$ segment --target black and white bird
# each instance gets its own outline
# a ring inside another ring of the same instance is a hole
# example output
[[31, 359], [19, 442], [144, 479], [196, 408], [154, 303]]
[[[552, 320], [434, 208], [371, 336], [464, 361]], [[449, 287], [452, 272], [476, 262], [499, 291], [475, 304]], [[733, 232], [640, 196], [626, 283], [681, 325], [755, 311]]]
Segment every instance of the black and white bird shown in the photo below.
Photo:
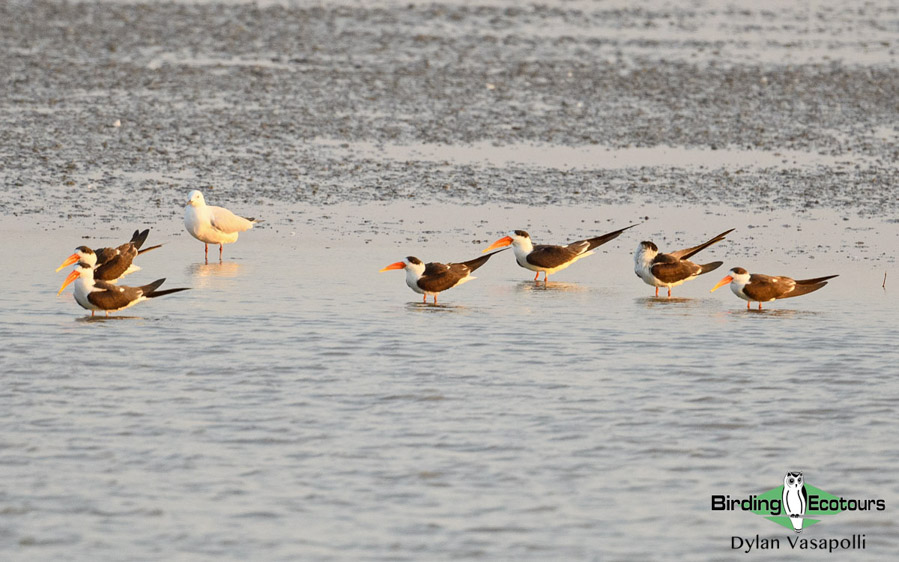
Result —
[[164, 283], [165, 279], [159, 279], [147, 285], [137, 287], [119, 286], [107, 281], [95, 280], [94, 275], [96, 254], [87, 254], [84, 261], [79, 261], [76, 268], [70, 273], [58, 291], [58, 295], [70, 284], [74, 282], [74, 296], [77, 303], [83, 308], [91, 311], [91, 317], [98, 311], [105, 311], [107, 318], [110, 313], [128, 308], [148, 299], [187, 290], [189, 288], [178, 288], [159, 291], [158, 288]]
[[713, 292], [724, 285], [729, 283], [732, 291], [735, 295], [747, 301], [747, 309], [750, 309], [751, 302], [755, 301], [759, 303], [758, 308], [762, 309], [762, 302], [770, 302], [776, 300], [804, 295], [820, 289], [827, 284], [827, 280], [837, 277], [839, 275], [833, 275], [811, 279], [797, 280], [783, 276], [771, 276], [760, 274], [751, 274], [741, 267], [737, 267], [730, 270], [728, 275], [720, 280], [709, 292]]
[[185, 227], [190, 235], [205, 243], [205, 255], [208, 262], [208, 244], [218, 244], [220, 248], [220, 260], [222, 259], [223, 245], [236, 242], [240, 233], [250, 229], [260, 221], [254, 218], [247, 218], [239, 216], [224, 208], [206, 204], [203, 194], [197, 190], [193, 190], [189, 195], [189, 199], [185, 210], [184, 221]]
[[644, 241], [637, 245], [634, 255], [634, 270], [637, 276], [649, 285], [655, 287], [655, 296], [658, 297], [660, 287], [666, 287], [668, 291], [668, 297], [671, 297], [671, 288], [693, 279], [700, 275], [715, 270], [724, 263], [720, 261], [699, 265], [687, 259], [709, 246], [725, 239], [725, 236], [735, 229], [731, 229], [718, 235], [705, 243], [689, 248], [667, 253], [660, 253], [657, 246], [652, 241]]
[[437, 301], [437, 294], [441, 292], [475, 279], [471, 274], [485, 263], [499, 251], [464, 262], [443, 264], [438, 262], [423, 263], [419, 258], [409, 256], [401, 261], [393, 263], [378, 271], [382, 272], [392, 270], [404, 269], [406, 274], [406, 284], [415, 292], [423, 295], [423, 302], [426, 303], [428, 295], [433, 296], [435, 305]]
[[161, 245], [141, 249], [149, 234], [149, 228], [142, 231], [135, 231], [130, 241], [114, 248], [101, 248], [95, 251], [86, 246], [79, 246], [56, 270], [57, 272], [70, 265], [86, 260], [88, 255], [94, 254], [96, 266], [94, 273], [95, 279], [113, 283], [122, 277], [140, 270], [141, 268], [133, 264], [133, 260], [139, 255], [161, 247]]
[[615, 239], [623, 232], [638, 225], [634, 224], [616, 231], [592, 238], [573, 242], [567, 245], [557, 245], [533, 244], [528, 233], [522, 230], [514, 230], [504, 237], [497, 240], [482, 252], [486, 252], [494, 249], [511, 245], [518, 265], [522, 267], [536, 272], [535, 281], [539, 280], [539, 273], [544, 272], [544, 283], [549, 274], [553, 274], [568, 267], [577, 261], [592, 254], [595, 248]]

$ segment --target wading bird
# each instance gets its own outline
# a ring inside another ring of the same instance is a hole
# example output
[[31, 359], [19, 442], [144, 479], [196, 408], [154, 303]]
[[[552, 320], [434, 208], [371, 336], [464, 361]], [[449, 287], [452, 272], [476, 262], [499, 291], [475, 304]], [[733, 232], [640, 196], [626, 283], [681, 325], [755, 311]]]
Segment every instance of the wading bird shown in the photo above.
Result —
[[771, 276], [760, 274], [750, 274], [744, 268], [737, 267], [730, 270], [729, 274], [718, 282], [709, 292], [713, 292], [724, 285], [729, 283], [732, 291], [735, 295], [747, 301], [747, 309], [749, 309], [752, 301], [757, 301], [759, 310], [762, 308], [762, 302], [766, 302], [799, 296], [818, 290], [827, 284], [827, 280], [837, 277], [839, 275], [833, 275], [811, 279], [797, 280], [782, 276]]
[[659, 287], [667, 287], [669, 297], [671, 297], [671, 288], [693, 279], [700, 275], [714, 270], [721, 266], [724, 262], [718, 261], [701, 265], [695, 264], [687, 259], [709, 246], [725, 239], [726, 235], [735, 229], [731, 229], [718, 235], [705, 243], [689, 248], [668, 253], [659, 253], [657, 245], [650, 241], [644, 241], [639, 244], [634, 254], [635, 270], [636, 275], [649, 285], [655, 287], [655, 296], [659, 297]]
[[95, 254], [88, 254], [84, 261], [79, 261], [77, 266], [68, 276], [58, 291], [59, 295], [70, 283], [75, 282], [74, 289], [74, 296], [76, 301], [81, 307], [91, 311], [91, 317], [98, 311], [104, 311], [108, 317], [109, 313], [128, 308], [144, 300], [186, 290], [189, 288], [178, 288], [159, 291], [158, 288], [164, 283], [165, 279], [159, 279], [147, 285], [137, 287], [119, 286], [106, 281], [102, 281], [94, 279]]
[[139, 255], [162, 246], [158, 245], [143, 249], [141, 248], [149, 233], [149, 228], [142, 231], [135, 231], [130, 241], [115, 248], [101, 248], [95, 251], [86, 246], [79, 246], [56, 270], [57, 272], [68, 266], [84, 260], [88, 254], [95, 254], [96, 266], [94, 273], [95, 279], [114, 283], [124, 276], [140, 270], [140, 267], [133, 264], [133, 260]]
[[539, 279], [539, 272], [544, 272], [544, 283], [549, 274], [553, 274], [566, 268], [580, 259], [592, 255], [595, 248], [616, 238], [623, 232], [638, 225], [636, 224], [593, 238], [574, 242], [564, 246], [556, 245], [533, 244], [528, 233], [522, 230], [514, 230], [504, 237], [497, 240], [482, 252], [486, 252], [497, 248], [511, 245], [518, 265], [522, 267], [536, 272], [535, 281]]
[[437, 262], [425, 263], [413, 256], [406, 257], [403, 261], [396, 262], [382, 268], [379, 272], [402, 269], [406, 271], [406, 284], [415, 292], [423, 295], [423, 302], [426, 303], [428, 295], [432, 295], [436, 305], [437, 301], [437, 294], [441, 292], [474, 279], [477, 279], [470, 274], [487, 262], [489, 258], [500, 252], [496, 252], [464, 262], [444, 264]]
[[184, 217], [184, 222], [186, 229], [192, 236], [205, 243], [205, 255], [208, 263], [208, 244], [220, 244], [220, 262], [223, 254], [223, 245], [236, 242], [240, 233], [252, 228], [255, 223], [260, 222], [253, 218], [246, 218], [236, 215], [225, 208], [207, 205], [201, 191], [195, 190], [190, 193]]

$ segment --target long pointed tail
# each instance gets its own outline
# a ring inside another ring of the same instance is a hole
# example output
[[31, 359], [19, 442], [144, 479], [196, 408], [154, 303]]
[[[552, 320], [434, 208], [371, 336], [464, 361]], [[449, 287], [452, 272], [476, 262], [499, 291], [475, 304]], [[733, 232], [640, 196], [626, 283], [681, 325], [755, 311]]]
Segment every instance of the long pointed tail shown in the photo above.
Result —
[[779, 298], [789, 298], [799, 296], [813, 292], [828, 284], [826, 280], [828, 280], [838, 276], [836, 274], [832, 276], [827, 276], [813, 279], [801, 280], [797, 280], [794, 289], [789, 293]]
[[501, 250], [487, 254], [471, 260], [464, 262], [460, 262], [467, 267], [471, 273], [480, 267], [489, 260], [490, 257], [510, 248], [503, 248]]
[[700, 265], [701, 270], [699, 274], [704, 274], [714, 270], [720, 267], [724, 263], [721, 261], [712, 262], [707, 264]]
[[590, 239], [587, 238], [588, 246], [585, 252], [592, 250], [597, 247], [617, 238], [621, 233], [642, 223], [636, 223], [624, 228]]
[[826, 276], [812, 279], [802, 280], [797, 280], [795, 281], [797, 285], [809, 285], [818, 284], [822, 282], [839, 276], [837, 275]]
[[136, 249], [140, 249], [143, 244], [146, 240], [149, 233], [149, 229], [145, 229], [146, 230], [142, 231], [135, 230], [130, 242]]
[[154, 291], [149, 294], [144, 295], [148, 298], [153, 298], [165, 295], [182, 291], [188, 290], [191, 288], [173, 288], [175, 289], [170, 289], [159, 291]]
[[680, 259], [687, 259], [709, 246], [726, 239], [724, 237], [735, 229], [730, 229], [714, 237], [705, 243], [686, 249], [671, 253]]
[[159, 245], [152, 246], [138, 251], [138, 255], [140, 255], [146, 252], [148, 252], [152, 250], [157, 249], [163, 246], [163, 244], [159, 244]]
[[165, 282], [166, 278], [162, 278], [140, 288], [146, 298], [153, 298], [181, 291], [187, 290], [190, 288], [179, 288], [163, 290], [162, 291], [156, 290]]

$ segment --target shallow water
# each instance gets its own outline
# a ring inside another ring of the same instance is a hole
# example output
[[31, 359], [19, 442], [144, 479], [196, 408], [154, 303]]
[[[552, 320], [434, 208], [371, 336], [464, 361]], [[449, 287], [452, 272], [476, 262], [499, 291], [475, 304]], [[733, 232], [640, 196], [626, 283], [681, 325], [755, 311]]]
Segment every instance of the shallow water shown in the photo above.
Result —
[[[897, 354], [897, 161], [896, 3], [700, 1], [467, 2], [244, 0], [34, 2], [0, 4], [0, 63], [7, 95], [0, 96], [0, 235], [9, 256], [0, 302], [0, 558], [19, 560], [716, 560], [733, 558], [732, 536], [780, 538], [786, 551], [785, 530], [751, 514], [709, 510], [713, 493], [741, 498], [779, 486], [787, 470], [803, 470], [809, 484], [848, 498], [885, 498], [887, 511], [834, 514], [802, 535], [814, 539], [866, 534], [867, 550], [837, 559], [895, 560]], [[377, 270], [408, 255], [436, 261], [468, 260], [511, 228], [527, 229], [538, 242], [565, 242], [635, 224], [642, 224], [541, 286], [506, 253], [494, 257], [466, 284], [424, 306], [398, 273]], [[75, 246], [120, 244], [137, 228], [152, 227], [150, 243], [166, 246], [142, 257], [129, 285], [167, 277], [165, 286], [193, 289], [94, 320], [76, 305], [53, 270]], [[659, 299], [632, 272], [631, 252], [645, 238], [668, 250], [691, 246], [732, 227], [728, 240], [700, 253], [701, 261], [725, 260], [726, 266]], [[203, 189], [210, 201], [266, 220], [210, 264], [180, 224], [184, 198], [191, 189]], [[730, 266], [802, 278], [840, 274], [820, 292], [750, 310], [726, 289], [707, 292]]]
[[[866, 559], [889, 559], [899, 544], [890, 516], [899, 460], [895, 447], [897, 304], [892, 284], [893, 259], [881, 255], [899, 235], [895, 223], [852, 221], [851, 226], [828, 214], [788, 219], [664, 207], [638, 227], [540, 286], [504, 252], [477, 271], [477, 280], [442, 294], [437, 305], [425, 305], [405, 285], [402, 273], [377, 270], [407, 255], [438, 261], [470, 260], [502, 233], [495, 225], [528, 229], [537, 241], [560, 242], [640, 221], [642, 208], [544, 208], [392, 205], [273, 210], [268, 222], [225, 249], [225, 263], [202, 263], [202, 245], [183, 234], [177, 220], [153, 224], [149, 241], [166, 245], [139, 258], [143, 270], [125, 279], [127, 285], [167, 276], [166, 287], [189, 286], [194, 290], [139, 304], [117, 320], [90, 320], [67, 293], [54, 297], [64, 273], [52, 273], [71, 245], [119, 243], [134, 226], [123, 224], [96, 242], [67, 226], [5, 219], [4, 240], [36, 259], [22, 262], [21, 281], [5, 285], [0, 316], [4, 488], [0, 546], [20, 559], [117, 558], [125, 551], [141, 559], [592, 559], [621, 558], [710, 560], [729, 555], [731, 535], [782, 536], [777, 527], [751, 514], [710, 512], [709, 495], [758, 493], [779, 485], [787, 469], [803, 469], [812, 485], [849, 497], [887, 497], [887, 513], [840, 514], [827, 519], [814, 536], [867, 534]], [[761, 272], [805, 277], [841, 274], [818, 293], [749, 310], [725, 288], [709, 295], [722, 270], [675, 289], [673, 300], [659, 299], [632, 272], [631, 251], [645, 237], [670, 250], [690, 246], [733, 226], [737, 231], [699, 256]], [[797, 251], [826, 241], [828, 252]]]

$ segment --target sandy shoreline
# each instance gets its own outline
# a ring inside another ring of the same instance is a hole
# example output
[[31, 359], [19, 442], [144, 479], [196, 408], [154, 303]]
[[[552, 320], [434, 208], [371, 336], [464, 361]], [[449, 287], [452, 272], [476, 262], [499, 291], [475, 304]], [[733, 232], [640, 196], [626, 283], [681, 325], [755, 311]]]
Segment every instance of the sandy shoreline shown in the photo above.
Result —
[[[638, 9], [579, 3], [521, 8], [499, 5], [349, 5], [313, 8], [304, 5], [75, 3], [39, 2], [0, 5], [0, 40], [6, 55], [0, 62], [6, 95], [0, 98], [0, 118], [6, 137], [0, 148], [0, 214], [60, 217], [106, 215], [124, 200], [135, 220], [180, 205], [189, 189], [213, 187], [237, 205], [269, 200], [313, 205], [406, 199], [460, 203], [574, 204], [647, 203], [723, 204], [748, 210], [829, 208], [860, 216], [890, 218], [895, 215], [897, 63], [889, 32], [899, 16], [890, 4], [866, 4], [859, 13], [844, 10], [836, 1], [816, 4], [813, 16], [798, 9], [732, 11], [714, 2], [687, 9], [652, 3]], [[560, 148], [591, 151], [646, 149], [645, 163], [569, 167], [565, 161], [491, 161], [491, 146], [500, 151]], [[696, 151], [693, 166], [679, 166], [653, 155], [671, 149]], [[764, 155], [762, 164], [720, 163], [721, 151]], [[484, 153], [486, 161], [458, 157], [460, 149]], [[414, 157], [417, 146], [430, 155]], [[783, 163], [767, 164], [784, 154]], [[394, 157], [404, 147], [410, 155]]]

